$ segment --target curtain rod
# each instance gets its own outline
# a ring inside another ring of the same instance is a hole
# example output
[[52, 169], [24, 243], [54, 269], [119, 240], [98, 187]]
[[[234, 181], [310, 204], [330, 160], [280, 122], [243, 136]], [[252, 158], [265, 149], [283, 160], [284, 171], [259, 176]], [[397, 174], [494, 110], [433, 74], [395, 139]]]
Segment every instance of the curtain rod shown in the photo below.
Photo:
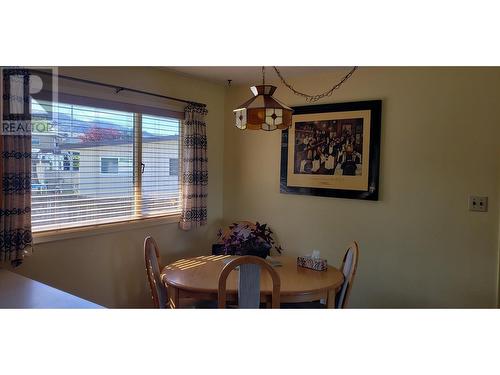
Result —
[[172, 100], [198, 106], [206, 107], [206, 104], [168, 96], [154, 93], [121, 86], [114, 85], [80, 78], [73, 77], [69, 76], [50, 73], [34, 69], [29, 69], [29, 71], [40, 74], [49, 75], [55, 76], [59, 78], [78, 82], [96, 85], [115, 89], [115, 93], [119, 93], [121, 91], [128, 91], [141, 94]]

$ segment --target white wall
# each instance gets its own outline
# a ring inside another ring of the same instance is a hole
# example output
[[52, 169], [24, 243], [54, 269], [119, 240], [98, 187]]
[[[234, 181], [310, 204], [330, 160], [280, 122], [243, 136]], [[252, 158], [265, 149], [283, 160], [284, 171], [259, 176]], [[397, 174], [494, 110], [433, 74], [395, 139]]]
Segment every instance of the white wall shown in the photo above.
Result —
[[[101, 195], [105, 196], [122, 195], [133, 192], [133, 169], [132, 165], [133, 155], [133, 143], [125, 144], [75, 148], [69, 150], [80, 154], [79, 173], [74, 173], [80, 178], [76, 183], [81, 184], [93, 184], [86, 187], [82, 185], [80, 193], [87, 196]], [[179, 139], [156, 142], [143, 142], [143, 162], [145, 166], [142, 176], [143, 184], [142, 192], [155, 193], [162, 187], [164, 194], [168, 191], [178, 192], [178, 175], [170, 175], [170, 158], [179, 159]], [[119, 161], [118, 173], [102, 174], [101, 169], [102, 158], [111, 158], [128, 159], [129, 163]]]
[[[374, 99], [383, 99], [381, 153], [380, 200], [376, 202], [320, 197], [279, 194], [280, 132], [242, 131], [235, 128], [231, 111], [251, 96], [248, 86], [229, 88], [226, 94], [224, 174], [224, 219], [228, 222], [239, 219], [257, 220], [268, 223], [276, 232], [288, 254], [303, 254], [318, 248], [331, 264], [340, 264], [347, 243], [354, 238], [360, 242], [361, 252], [359, 268], [351, 299], [351, 307], [496, 307], [498, 279], [500, 159], [500, 68], [403, 68], [362, 68], [333, 96], [318, 103], [356, 101]], [[325, 90], [342, 75], [343, 71], [337, 73], [319, 74], [291, 79], [297, 89], [314, 94]], [[470, 193], [490, 196], [490, 210], [486, 213], [468, 212], [466, 196]], [[289, 105], [303, 105], [307, 104], [278, 83], [276, 97]]]
[[223, 179], [222, 181], [224, 87], [201, 81], [156, 68], [110, 68], [60, 68], [60, 74], [80, 77], [206, 103], [208, 107], [207, 125], [209, 172], [208, 226], [188, 232], [184, 232], [178, 229], [176, 224], [152, 224], [146, 227], [142, 224], [125, 228], [120, 231], [103, 233], [92, 236], [39, 244], [35, 245], [35, 251], [16, 272], [77, 295], [107, 307], [142, 307], [151, 306], [149, 287], [146, 280], [142, 246], [144, 238], [152, 234], [160, 245], [162, 258], [165, 263], [186, 255], [209, 253], [218, 226], [222, 218], [222, 201]]

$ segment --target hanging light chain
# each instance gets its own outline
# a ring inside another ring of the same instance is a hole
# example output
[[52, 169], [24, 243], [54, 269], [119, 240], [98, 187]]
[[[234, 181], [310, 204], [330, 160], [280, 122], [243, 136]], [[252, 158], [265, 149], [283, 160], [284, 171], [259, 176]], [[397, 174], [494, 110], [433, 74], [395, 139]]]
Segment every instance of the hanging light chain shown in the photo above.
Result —
[[315, 102], [325, 97], [331, 96], [336, 89], [340, 88], [342, 84], [350, 78], [357, 69], [358, 67], [356, 66], [351, 69], [349, 73], [344, 76], [341, 81], [340, 81], [329, 90], [323, 93], [315, 95], [311, 95], [298, 91], [291, 85], [287, 82], [285, 80], [276, 66], [274, 66], [274, 70], [275, 70], [282, 83], [287, 87], [295, 94], [302, 97], [306, 98], [306, 102]]

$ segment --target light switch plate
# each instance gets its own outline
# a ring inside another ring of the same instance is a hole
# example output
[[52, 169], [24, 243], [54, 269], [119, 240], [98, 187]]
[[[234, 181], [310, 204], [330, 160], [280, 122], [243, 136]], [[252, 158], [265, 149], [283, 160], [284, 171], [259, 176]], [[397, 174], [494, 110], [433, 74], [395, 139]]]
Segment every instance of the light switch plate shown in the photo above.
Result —
[[488, 211], [488, 197], [482, 196], [469, 195], [468, 205], [468, 209], [471, 211], [486, 212]]

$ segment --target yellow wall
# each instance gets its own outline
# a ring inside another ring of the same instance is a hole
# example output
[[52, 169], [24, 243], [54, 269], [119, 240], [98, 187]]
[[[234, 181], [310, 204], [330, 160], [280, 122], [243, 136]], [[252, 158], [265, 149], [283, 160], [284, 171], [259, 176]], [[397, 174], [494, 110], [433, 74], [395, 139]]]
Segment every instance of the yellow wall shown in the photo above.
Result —
[[[209, 226], [190, 232], [179, 231], [176, 224], [138, 225], [111, 232], [99, 231], [91, 236], [38, 244], [32, 257], [28, 258], [18, 272], [108, 307], [135, 307], [151, 305], [142, 256], [142, 243], [145, 236], [151, 234], [159, 241], [164, 263], [185, 256], [209, 252], [215, 232], [221, 221], [230, 222], [236, 219], [254, 219], [270, 223], [289, 254], [302, 254], [318, 248], [331, 264], [339, 264], [348, 240], [357, 239], [361, 246], [360, 264], [351, 299], [351, 307], [491, 307], [496, 305], [499, 267], [500, 153], [500, 68], [362, 68], [334, 96], [319, 103], [383, 99], [380, 194], [379, 202], [279, 194], [280, 132], [243, 132], [234, 128], [231, 110], [251, 96], [248, 86], [226, 89], [222, 86], [154, 68], [65, 68], [61, 73], [208, 103], [209, 179]], [[320, 92], [340, 76], [342, 72], [316, 75], [292, 79], [298, 89], [308, 92]], [[491, 210], [487, 213], [467, 212], [467, 197], [469, 193], [489, 195]], [[304, 101], [278, 84], [277, 97], [290, 105], [305, 105]]]
[[[383, 99], [381, 155], [380, 200], [376, 202], [320, 197], [279, 194], [280, 132], [242, 131], [235, 128], [231, 110], [252, 96], [248, 87], [232, 87], [226, 91], [224, 170], [224, 219], [228, 222], [238, 219], [258, 220], [269, 223], [280, 239], [288, 254], [303, 254], [317, 248], [330, 264], [339, 264], [347, 243], [353, 239], [358, 240], [361, 248], [360, 263], [350, 303], [352, 307], [496, 307], [498, 279], [500, 164], [500, 68], [362, 68], [333, 96], [318, 103]], [[342, 75], [338, 72], [291, 79], [297, 89], [312, 93], [321, 92]], [[486, 213], [468, 212], [467, 197], [469, 193], [490, 196], [490, 210]], [[289, 105], [306, 105], [303, 101], [278, 83], [277, 97]]]
[[58, 73], [115, 84], [206, 103], [209, 111], [207, 122], [209, 170], [208, 226], [189, 232], [184, 232], [178, 229], [176, 223], [126, 227], [121, 230], [92, 236], [38, 244], [32, 257], [27, 258], [17, 272], [69, 292], [107, 307], [130, 307], [151, 306], [151, 298], [146, 279], [142, 246], [144, 238], [148, 235], [153, 235], [161, 249], [163, 261], [167, 262], [191, 254], [209, 253], [218, 225], [222, 219], [223, 155], [223, 136], [224, 87], [193, 79], [164, 70], [153, 68], [64, 68]]

